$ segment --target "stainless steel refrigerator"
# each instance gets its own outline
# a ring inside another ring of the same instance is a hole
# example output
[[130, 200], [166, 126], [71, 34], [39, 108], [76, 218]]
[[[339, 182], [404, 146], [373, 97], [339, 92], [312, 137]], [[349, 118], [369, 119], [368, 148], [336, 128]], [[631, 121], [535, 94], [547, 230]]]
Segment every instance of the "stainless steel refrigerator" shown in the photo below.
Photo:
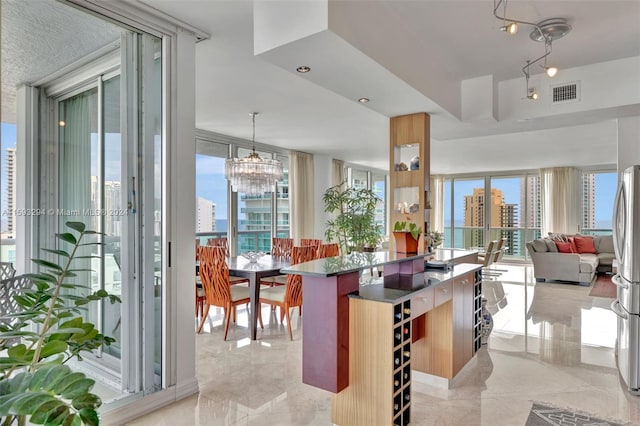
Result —
[[611, 308], [618, 316], [617, 335], [617, 346], [618, 368], [630, 392], [640, 395], [640, 218], [640, 164], [628, 168], [623, 172], [614, 204], [613, 225], [613, 241], [617, 264], [617, 273], [613, 276], [612, 281], [617, 287], [617, 299], [612, 303]]

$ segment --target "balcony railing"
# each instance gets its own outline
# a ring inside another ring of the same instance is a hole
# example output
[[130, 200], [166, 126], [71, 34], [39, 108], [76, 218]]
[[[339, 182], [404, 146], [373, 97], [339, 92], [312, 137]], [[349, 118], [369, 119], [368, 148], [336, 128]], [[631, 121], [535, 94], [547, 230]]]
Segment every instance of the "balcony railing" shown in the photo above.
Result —
[[[240, 254], [251, 251], [256, 251], [269, 252], [271, 249], [271, 232], [262, 230], [260, 231], [238, 231], [238, 254]], [[223, 232], [206, 232], [196, 233], [196, 239], [200, 239], [200, 244], [206, 245], [208, 238], [214, 238], [227, 237], [227, 231]], [[289, 238], [289, 228], [285, 229], [278, 229], [277, 236], [281, 238]]]

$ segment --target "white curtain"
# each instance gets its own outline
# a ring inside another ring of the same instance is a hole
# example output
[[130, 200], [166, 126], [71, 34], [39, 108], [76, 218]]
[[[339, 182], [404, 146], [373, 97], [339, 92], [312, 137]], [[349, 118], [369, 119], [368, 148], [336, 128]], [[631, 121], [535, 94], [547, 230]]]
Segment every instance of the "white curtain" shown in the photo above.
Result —
[[292, 151], [289, 155], [289, 192], [290, 214], [290, 232], [295, 244], [299, 244], [300, 238], [313, 238], [314, 234], [314, 170], [313, 157], [311, 154]]
[[431, 231], [444, 232], [444, 176], [440, 175], [432, 175], [430, 178], [430, 199], [431, 209], [430, 213]]
[[570, 167], [552, 168], [540, 169], [541, 183], [541, 203], [542, 217], [541, 230], [544, 237], [548, 232], [574, 234], [579, 231], [579, 211], [580, 207], [579, 190], [579, 180], [580, 174], [577, 169]]
[[344, 161], [340, 160], [334, 159], [332, 161], [332, 186], [338, 185], [345, 181], [345, 166]]
[[83, 221], [89, 229], [96, 230], [90, 216], [82, 214], [83, 209], [93, 208], [92, 201], [92, 172], [91, 168], [92, 160], [92, 136], [98, 136], [92, 133], [92, 121], [96, 119], [92, 116], [97, 104], [97, 94], [95, 88], [64, 101], [60, 105], [60, 121], [65, 123], [60, 134], [60, 153], [59, 202], [58, 207], [66, 210], [70, 213], [61, 217], [61, 231], [68, 232], [64, 227], [64, 221]]

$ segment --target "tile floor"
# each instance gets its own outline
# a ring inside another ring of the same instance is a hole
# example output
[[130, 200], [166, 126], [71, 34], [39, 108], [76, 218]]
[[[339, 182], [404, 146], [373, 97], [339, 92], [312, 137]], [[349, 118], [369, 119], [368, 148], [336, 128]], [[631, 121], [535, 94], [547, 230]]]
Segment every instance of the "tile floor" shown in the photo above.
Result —
[[[616, 317], [608, 307], [612, 299], [589, 297], [590, 288], [567, 284], [533, 283], [530, 267], [498, 265], [507, 272], [484, 283], [483, 292], [488, 300], [487, 306], [494, 319], [494, 327], [488, 342], [477, 354], [477, 360], [450, 390], [417, 383], [412, 386], [412, 425], [524, 425], [534, 401], [587, 412], [599, 417], [629, 424], [640, 424], [640, 398], [629, 394], [618, 376], [613, 348], [616, 336]], [[258, 333], [259, 340], [252, 342], [248, 339], [246, 312], [239, 310], [238, 326], [231, 325], [228, 342], [222, 342], [221, 312], [212, 312], [203, 332], [196, 340], [199, 356], [197, 364], [200, 393], [129, 424], [138, 425], [330, 425], [331, 398], [329, 393], [301, 383], [301, 320], [296, 311], [293, 317], [294, 341], [289, 341], [286, 327], [277, 323], [268, 306], [264, 305], [265, 330]]]

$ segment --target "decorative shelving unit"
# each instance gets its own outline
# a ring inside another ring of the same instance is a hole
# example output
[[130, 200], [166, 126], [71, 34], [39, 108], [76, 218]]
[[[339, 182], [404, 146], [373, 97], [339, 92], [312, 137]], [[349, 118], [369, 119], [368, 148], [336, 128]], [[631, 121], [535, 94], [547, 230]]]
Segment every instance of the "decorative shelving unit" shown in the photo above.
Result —
[[[423, 231], [419, 241], [419, 253], [425, 250], [425, 233], [429, 232], [430, 203], [430, 116], [424, 112], [390, 118], [390, 188], [391, 207], [390, 222], [392, 226], [396, 221], [406, 221], [408, 217], [410, 221], [421, 226]], [[393, 238], [389, 243], [394, 244]]]

